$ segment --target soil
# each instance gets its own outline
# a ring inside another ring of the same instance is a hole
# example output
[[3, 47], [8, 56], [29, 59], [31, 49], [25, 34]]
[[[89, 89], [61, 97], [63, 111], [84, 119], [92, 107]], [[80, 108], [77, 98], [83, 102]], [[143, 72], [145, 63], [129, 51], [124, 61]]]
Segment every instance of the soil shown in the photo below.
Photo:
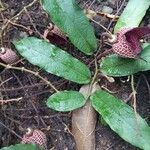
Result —
[[[0, 70], [0, 100], [5, 100], [21, 98], [21, 100], [4, 104], [1, 103], [0, 110], [0, 147], [8, 146], [13, 144], [20, 143], [22, 135], [23, 135], [28, 127], [36, 128], [41, 130], [46, 134], [48, 141], [48, 148], [58, 150], [76, 150], [76, 145], [73, 136], [70, 131], [71, 127], [71, 112], [67, 113], [60, 113], [47, 108], [46, 103], [47, 99], [54, 91], [41, 80], [35, 76], [31, 74], [19, 71], [5, 69], [1, 67]], [[0, 31], [2, 34], [0, 46], [7, 47], [15, 50], [12, 44], [13, 40], [27, 36], [33, 35], [39, 37], [43, 34], [50, 22], [47, 15], [43, 10], [40, 4], [37, 2], [27, 9], [27, 11], [19, 12], [34, 0], [1, 0], [4, 9], [0, 6]], [[123, 140], [108, 127], [99, 121], [98, 120], [96, 128], [96, 150], [139, 150]], [[135, 84], [137, 92], [137, 112], [150, 124], [150, 80], [149, 71], [136, 74], [135, 79]], [[78, 0], [77, 2], [81, 8], [89, 8], [93, 10], [102, 11], [103, 7], [107, 6], [113, 10], [112, 14], [120, 15], [128, 1], [126, 0], [93, 0]], [[73, 90], [79, 90], [80, 86], [76, 84], [50, 74], [48, 74], [36, 67], [32, 65], [20, 57], [21, 61], [16, 66], [27, 68], [36, 72], [40, 72], [41, 76], [53, 83], [58, 90], [70, 89]], [[104, 80], [100, 84], [104, 86], [110, 91], [114, 92], [119, 97], [124, 100], [126, 100], [132, 92], [130, 82], [125, 78], [115, 78], [115, 83], [107, 83], [109, 82]], [[65, 45], [60, 45], [63, 49], [89, 66], [90, 66], [91, 71], [94, 71], [94, 65], [89, 64], [94, 60], [93, 56], [87, 57], [78, 51], [69, 42]], [[115, 23], [116, 22], [106, 16], [98, 16], [93, 18], [111, 31], [112, 31]], [[105, 31], [101, 27], [93, 23], [92, 23], [94, 27], [97, 38], [100, 39], [100, 35]], [[150, 22], [150, 11], [149, 9], [141, 24], [143, 26], [147, 26]], [[6, 28], [5, 28], [7, 20], [12, 20]], [[16, 19], [11, 18], [19, 13]], [[132, 106], [132, 99], [128, 103]]]

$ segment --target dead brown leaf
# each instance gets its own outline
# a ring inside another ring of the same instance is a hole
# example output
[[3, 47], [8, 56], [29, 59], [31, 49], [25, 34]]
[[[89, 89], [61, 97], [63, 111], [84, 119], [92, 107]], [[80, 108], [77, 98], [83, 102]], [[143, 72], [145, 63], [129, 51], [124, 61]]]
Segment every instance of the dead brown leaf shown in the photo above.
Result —
[[[95, 148], [95, 127], [97, 119], [95, 110], [93, 108], [89, 99], [88, 99], [84, 107], [78, 109], [73, 111], [72, 116], [72, 132], [74, 136], [76, 143], [77, 149], [80, 150], [94, 150]], [[93, 92], [99, 89], [101, 88], [97, 85], [94, 85], [91, 91], [90, 85], [85, 85], [81, 87], [80, 91], [84, 96], [86, 98]]]

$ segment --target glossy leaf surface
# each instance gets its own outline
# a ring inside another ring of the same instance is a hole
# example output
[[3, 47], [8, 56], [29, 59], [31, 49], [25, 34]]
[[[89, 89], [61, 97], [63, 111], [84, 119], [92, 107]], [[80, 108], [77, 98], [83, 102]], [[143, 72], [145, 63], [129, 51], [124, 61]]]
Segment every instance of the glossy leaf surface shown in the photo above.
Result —
[[130, 75], [134, 74], [140, 71], [145, 71], [150, 70], [150, 43], [149, 45], [145, 44], [148, 45], [143, 49], [141, 55], [139, 56], [143, 59], [132, 59], [122, 58], [116, 55], [111, 55], [104, 58], [100, 64], [100, 71], [104, 74], [109, 76], [118, 77]]
[[35, 37], [28, 37], [14, 43], [15, 46], [19, 53], [31, 63], [38, 66], [48, 72], [58, 76], [63, 77], [66, 79], [82, 84], [85, 84], [90, 82], [90, 77], [91, 77], [89, 69], [87, 68], [85, 64], [81, 63], [80, 61], [73, 57], [71, 55], [55, 46], [49, 43], [44, 40], [39, 39]]
[[143, 18], [146, 13], [146, 12], [150, 5], [150, 0], [129, 0], [129, 1], [123, 12], [120, 17], [115, 27], [114, 32], [116, 32], [120, 30], [120, 28], [125, 27], [138, 27]]
[[47, 105], [48, 107], [57, 111], [61, 111], [64, 112], [73, 110], [83, 106], [84, 105], [86, 101], [83, 95], [80, 93], [76, 91], [63, 91], [55, 93], [49, 97], [47, 101]]
[[10, 147], [5, 147], [1, 149], [0, 150], [43, 150], [41, 149], [35, 145], [31, 144], [15, 144], [17, 145], [8, 146]]
[[84, 13], [83, 12], [77, 5], [75, 1], [76, 0], [41, 0], [42, 5], [43, 7], [47, 12], [54, 24], [55, 24], [64, 32], [65, 32], [73, 44], [81, 51], [88, 55], [91, 55], [97, 47], [96, 40], [93, 29]]
[[101, 91], [96, 91], [91, 97], [92, 104], [96, 111], [98, 111], [102, 116], [104, 120], [105, 120], [112, 130], [113, 130], [121, 137], [125, 140], [133, 145], [145, 150], [149, 150], [150, 146], [150, 141], [149, 143], [150, 137], [150, 128], [144, 119], [143, 119], [137, 114], [135, 114], [134, 110], [128, 105], [123, 102], [117, 98], [104, 91], [100, 90]]

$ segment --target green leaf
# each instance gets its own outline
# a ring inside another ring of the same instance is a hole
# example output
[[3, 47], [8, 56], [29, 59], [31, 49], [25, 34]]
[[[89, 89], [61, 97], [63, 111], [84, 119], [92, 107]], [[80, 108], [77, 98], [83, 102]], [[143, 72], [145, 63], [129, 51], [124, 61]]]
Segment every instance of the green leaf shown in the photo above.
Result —
[[1, 149], [0, 150], [43, 150], [41, 149], [35, 145], [33, 144], [15, 144], [17, 145], [12, 145], [8, 147], [5, 147]]
[[150, 0], [129, 0], [129, 1], [123, 12], [119, 18], [115, 27], [114, 32], [116, 32], [120, 30], [120, 28], [125, 27], [135, 27], [139, 26], [140, 23], [146, 12], [150, 5]]
[[96, 48], [97, 46], [96, 42], [96, 38], [94, 34], [93, 29], [89, 22], [87, 18], [81, 9], [76, 5], [75, 0], [41, 0], [42, 5], [49, 15], [51, 20], [63, 31], [65, 32], [73, 44], [81, 51], [88, 55], [91, 55]]
[[15, 46], [19, 53], [31, 63], [40, 67], [46, 71], [48, 72], [64, 78], [81, 84], [85, 84], [90, 82], [91, 75], [89, 70], [86, 66], [86, 65], [82, 63], [78, 60], [66, 52], [45, 41], [34, 37], [28, 37], [14, 43]]
[[[140, 71], [145, 71], [150, 70], [150, 43], [149, 45], [145, 47], [142, 51], [141, 56], [142, 59], [132, 59], [122, 58], [116, 55], [111, 55], [104, 58], [100, 64], [100, 71], [104, 74], [110, 76], [117, 77], [131, 75]], [[142, 60], [143, 59], [145, 60]]]
[[141, 118], [138, 114], [136, 115], [133, 109], [129, 106], [120, 100], [118, 99], [106, 92], [101, 90], [102, 91], [96, 91], [91, 97], [92, 105], [95, 109], [95, 110], [99, 112], [110, 127], [113, 130], [121, 137], [125, 140], [133, 145], [145, 150], [149, 150], [150, 146], [150, 128], [144, 119]]
[[48, 107], [53, 109], [57, 111], [63, 111], [61, 112], [71, 111], [73, 110], [81, 107], [84, 106], [84, 105], [86, 101], [83, 95], [80, 93], [76, 91], [61, 91], [56, 93], [55, 93], [49, 97], [47, 101], [47, 105]]

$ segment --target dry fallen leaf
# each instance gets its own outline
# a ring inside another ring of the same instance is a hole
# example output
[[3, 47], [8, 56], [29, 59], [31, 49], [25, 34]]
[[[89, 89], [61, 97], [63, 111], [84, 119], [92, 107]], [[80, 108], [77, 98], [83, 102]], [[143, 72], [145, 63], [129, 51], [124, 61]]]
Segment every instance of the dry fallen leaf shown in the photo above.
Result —
[[[90, 100], [87, 100], [87, 101], [84, 107], [78, 109], [73, 111], [72, 114], [72, 132], [74, 136], [76, 142], [76, 146], [78, 150], [94, 150], [95, 148], [95, 133], [96, 117], [96, 113], [91, 104]], [[84, 96], [86, 98], [90, 95], [91, 95], [90, 85], [85, 85], [81, 87], [80, 91]], [[94, 85], [92, 91], [93, 92], [101, 88], [97, 85]]]

